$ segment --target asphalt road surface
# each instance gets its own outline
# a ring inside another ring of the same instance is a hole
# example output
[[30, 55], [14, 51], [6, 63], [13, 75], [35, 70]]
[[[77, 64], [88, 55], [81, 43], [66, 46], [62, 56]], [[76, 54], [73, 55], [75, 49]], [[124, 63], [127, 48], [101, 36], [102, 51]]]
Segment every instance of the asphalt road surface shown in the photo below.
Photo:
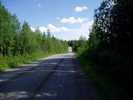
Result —
[[10, 70], [6, 72], [2, 73], [0, 73], [0, 100], [98, 100], [98, 98], [96, 95], [95, 89], [94, 89], [93, 85], [89, 79], [83, 72], [81, 69], [80, 65], [76, 59], [75, 58], [73, 53], [67, 53], [69, 54], [64, 54], [52, 56], [46, 59], [42, 59], [32, 64], [25, 66], [27, 67], [16, 69]]

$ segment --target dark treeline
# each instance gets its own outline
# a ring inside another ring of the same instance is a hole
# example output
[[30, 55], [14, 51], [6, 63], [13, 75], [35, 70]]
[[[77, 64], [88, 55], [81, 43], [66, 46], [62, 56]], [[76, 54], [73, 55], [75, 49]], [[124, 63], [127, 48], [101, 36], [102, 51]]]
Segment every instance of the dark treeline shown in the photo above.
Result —
[[68, 42], [57, 39], [51, 35], [50, 30], [47, 31], [47, 33], [43, 33], [43, 35], [37, 28], [35, 32], [31, 31], [31, 29], [27, 22], [24, 22], [22, 26], [21, 24], [15, 15], [12, 15], [0, 2], [0, 57], [11, 56], [25, 55], [29, 55], [33, 53], [34, 52], [40, 52], [40, 51], [48, 54], [48, 53], [52, 54], [53, 53], [59, 53], [67, 51], [67, 43]]
[[93, 76], [95, 72], [97, 80], [104, 81], [102, 82], [101, 83], [102, 87], [100, 89], [100, 93], [103, 89], [104, 93], [103, 95], [107, 95], [107, 100], [126, 100], [131, 99], [132, 93], [128, 91], [130, 91], [132, 86], [133, 76], [133, 45], [132, 47], [133, 39], [133, 0], [104, 0], [101, 4], [99, 8], [95, 10], [94, 22], [92, 31], [90, 34], [88, 42], [88, 48], [81, 53], [80, 53], [79, 57], [82, 63], [89, 64], [87, 65], [85, 70], [88, 70], [88, 74], [89, 73], [93, 72]]
[[87, 39], [85, 37], [81, 36], [80, 36], [79, 40], [70, 40], [68, 41], [68, 45], [72, 47], [72, 51], [75, 52], [79, 52], [77, 51], [81, 52], [88, 47], [87, 43], [88, 43]]

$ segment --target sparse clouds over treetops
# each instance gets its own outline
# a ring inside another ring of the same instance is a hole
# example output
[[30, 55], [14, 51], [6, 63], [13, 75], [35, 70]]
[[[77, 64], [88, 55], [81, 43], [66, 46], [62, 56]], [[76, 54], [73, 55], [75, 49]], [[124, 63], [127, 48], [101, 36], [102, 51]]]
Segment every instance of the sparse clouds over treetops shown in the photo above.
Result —
[[[88, 37], [89, 30], [92, 28], [93, 20], [89, 20], [88, 18], [82, 17], [76, 17], [72, 16], [70, 17], [66, 17], [60, 18], [62, 17], [56, 17], [56, 21], [57, 20], [59, 21], [59, 25], [51, 24], [49, 24], [45, 26], [41, 26], [37, 28], [35, 28], [31, 27], [31, 30], [34, 31], [37, 29], [39, 29], [42, 33], [47, 31], [48, 29], [50, 30], [52, 35], [56, 36], [58, 38], [65, 40], [70, 40], [79, 39], [79, 38], [81, 35], [87, 37]], [[88, 10], [88, 7], [86, 6], [77, 6], [73, 9], [77, 12], [82, 12]], [[77, 24], [81, 27], [78, 28], [69, 28], [65, 25], [70, 25], [74, 24], [73, 25]]]
[[91, 28], [92, 27], [94, 11], [99, 5], [103, 0], [61, 0], [2, 0], [2, 4], [12, 13], [18, 16], [18, 18], [22, 24], [25, 21], [27, 21], [31, 27], [31, 30], [34, 31], [37, 29], [39, 29], [43, 34], [43, 32], [47, 32], [48, 28], [51, 32], [51, 34], [61, 39], [68, 40], [74, 39], [78, 39], [81, 35], [87, 37], [89, 36], [89, 31]]
[[[82, 23], [81, 23], [79, 28], [69, 28], [62, 26], [58, 26], [51, 24], [46, 25], [48, 26], [42, 26], [38, 27], [38, 28], [42, 33], [47, 31], [48, 29], [53, 33], [50, 33], [58, 38], [65, 40], [70, 40], [79, 39], [79, 38], [81, 35], [87, 37], [88, 37], [89, 30], [92, 28], [93, 20], [89, 20], [91, 21], [86, 21]], [[37, 29], [37, 28], [31, 27], [31, 30], [34, 31]]]

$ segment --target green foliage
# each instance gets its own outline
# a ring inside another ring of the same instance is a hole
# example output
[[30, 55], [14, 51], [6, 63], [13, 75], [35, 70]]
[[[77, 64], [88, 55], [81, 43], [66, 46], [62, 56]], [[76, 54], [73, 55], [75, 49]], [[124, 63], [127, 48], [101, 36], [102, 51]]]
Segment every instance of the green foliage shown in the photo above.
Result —
[[[13, 24], [13, 21], [18, 19], [14, 19], [16, 18], [10, 14], [4, 7], [5, 6], [0, 5], [0, 53], [1, 51], [2, 55], [6, 56], [4, 55], [10, 55], [10, 52], [12, 48], [12, 46], [14, 42], [14, 38], [16, 34], [15, 31], [16, 31], [15, 27], [15, 24]], [[15, 20], [12, 20], [13, 19]]]
[[[101, 4], [101, 5], [95, 12], [94, 23], [92, 31], [90, 34], [88, 42], [88, 48], [82, 52], [83, 51], [79, 49], [78, 54], [80, 55], [78, 55], [81, 61], [82, 62], [86, 65], [89, 70], [88, 74], [89, 73], [91, 72], [95, 73], [95, 77], [100, 84], [100, 88], [103, 93], [104, 96], [107, 96], [106, 100], [130, 100], [132, 95], [130, 91], [129, 91], [131, 86], [132, 86], [133, 73], [132, 72], [133, 70], [132, 65], [133, 67], [133, 62], [132, 58], [133, 54], [133, 46], [132, 48], [133, 38], [132, 30], [133, 22], [133, 1], [131, 0], [104, 0]], [[89, 67], [92, 66], [91, 68]]]
[[79, 50], [77, 49], [84, 49], [88, 48], [87, 43], [88, 45], [88, 42], [86, 38], [82, 36], [78, 39], [80, 40], [72, 40], [68, 41], [68, 45], [72, 47], [72, 49], [74, 52], [78, 52]]
[[22, 27], [19, 26], [21, 26], [16, 16], [7, 11], [4, 6], [0, 3], [0, 70], [3, 70], [10, 67], [14, 68], [15, 67], [19, 65], [24, 63], [28, 63], [40, 57], [43, 57], [51, 54], [62, 53], [67, 51], [68, 46], [66, 41], [59, 40], [52, 36], [50, 30], [48, 30], [47, 34], [43, 33], [43, 34], [37, 29], [35, 32], [31, 31], [31, 29], [28, 23], [26, 22], [23, 23]]

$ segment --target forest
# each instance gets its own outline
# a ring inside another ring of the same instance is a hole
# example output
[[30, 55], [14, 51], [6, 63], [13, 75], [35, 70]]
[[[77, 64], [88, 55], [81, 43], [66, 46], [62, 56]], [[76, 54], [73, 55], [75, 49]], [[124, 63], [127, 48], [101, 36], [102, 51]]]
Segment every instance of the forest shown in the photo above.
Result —
[[81, 42], [80, 44], [78, 40], [73, 47], [73, 49], [76, 50], [78, 58], [84, 66], [84, 69], [89, 76], [93, 79], [99, 91], [99, 93], [105, 97], [105, 100], [131, 100], [132, 94], [131, 90], [133, 78], [133, 58], [132, 60], [133, 54], [133, 0], [105, 0], [101, 3], [100, 7], [95, 10], [94, 21], [94, 23], [90, 34], [89, 35], [89, 39], [85, 42]]
[[47, 56], [53, 54], [62, 53], [67, 51], [68, 47], [68, 46], [66, 41], [60, 40], [51, 35], [51, 33], [49, 29], [48, 28], [47, 32], [41, 33], [38, 28], [37, 30], [36, 28], [35, 32], [32, 31], [28, 22], [20, 23], [16, 15], [11, 14], [0, 2], [0, 69], [1, 71], [6, 69], [10, 67], [12, 68], [24, 63], [29, 63], [34, 60], [41, 57]]
[[30, 25], [26, 22], [20, 23], [16, 15], [11, 14], [0, 2], [0, 71], [10, 67], [15, 67], [21, 64], [25, 63], [29, 63], [35, 59], [53, 54], [62, 53], [66, 52], [68, 48], [68, 45], [72, 47], [74, 52], [75, 52], [78, 59], [84, 67], [82, 68], [86, 73], [93, 81], [93, 83], [96, 87], [99, 95], [102, 95], [105, 100], [133, 100], [131, 90], [133, 78], [133, 20], [133, 0], [103, 0], [100, 6], [95, 10], [94, 21], [92, 28], [90, 33], [88, 33], [89, 37], [87, 40], [82, 37], [78, 40], [72, 40], [67, 42], [67, 41], [60, 40], [51, 35], [50, 29], [46, 33], [41, 33], [38, 29], [34, 32], [30, 29]]

